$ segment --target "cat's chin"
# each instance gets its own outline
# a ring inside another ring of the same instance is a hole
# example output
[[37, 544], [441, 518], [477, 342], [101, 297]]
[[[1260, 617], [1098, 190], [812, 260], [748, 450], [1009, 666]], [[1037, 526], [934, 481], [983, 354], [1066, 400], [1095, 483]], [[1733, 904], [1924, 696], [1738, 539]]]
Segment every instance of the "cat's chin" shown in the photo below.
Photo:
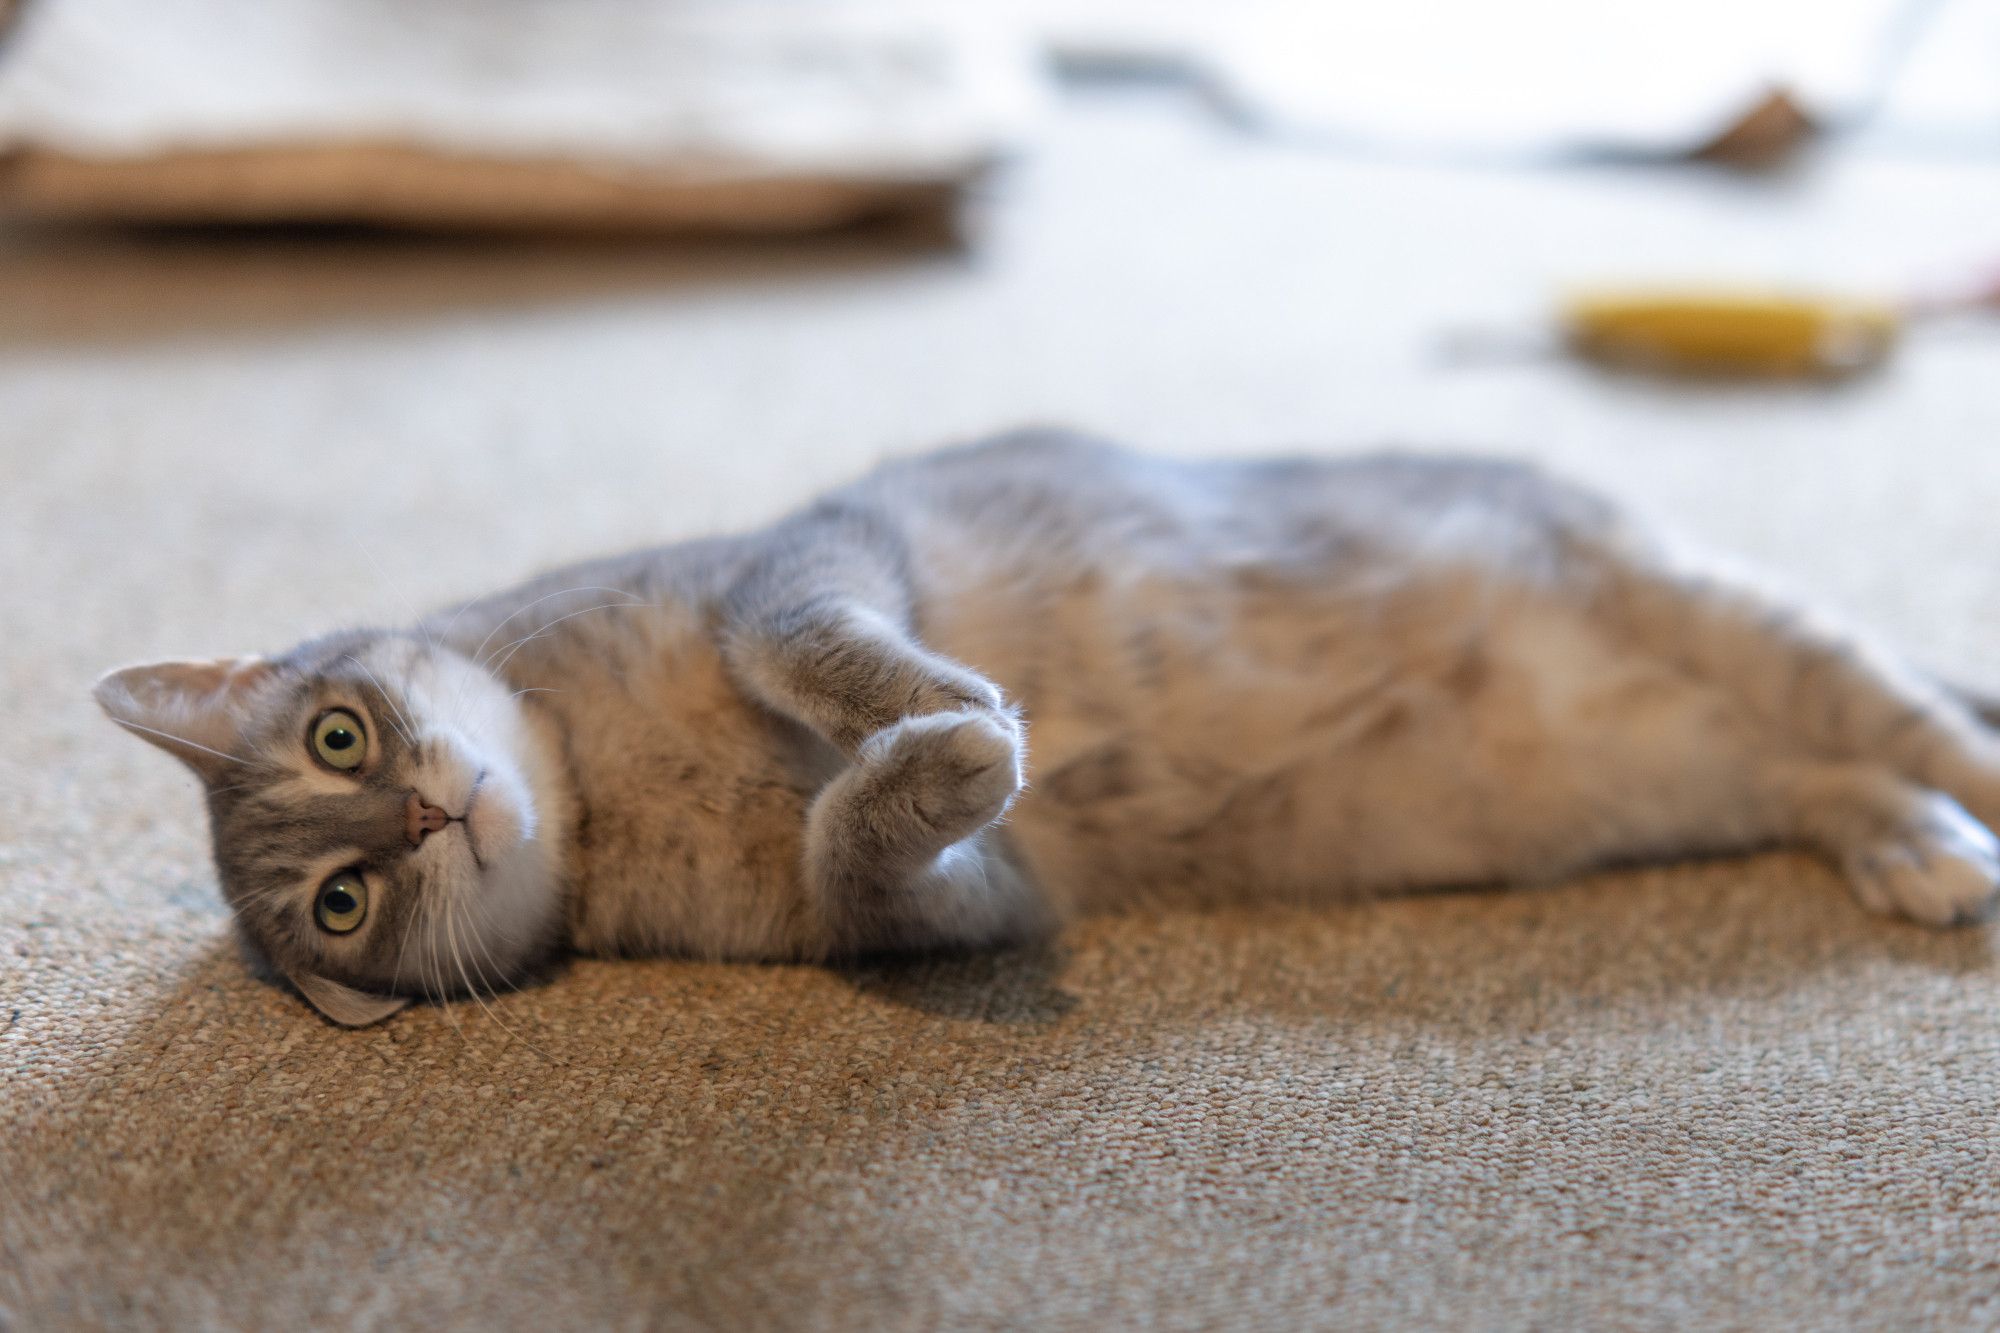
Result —
[[476, 792], [464, 817], [466, 834], [475, 858], [483, 865], [498, 861], [518, 851], [533, 838], [535, 822], [533, 810], [525, 794], [508, 790], [512, 784], [486, 782]]
[[545, 939], [560, 908], [558, 849], [544, 839], [536, 792], [511, 764], [497, 764], [479, 786], [465, 814], [464, 831], [478, 868], [479, 921], [499, 936], [483, 945], [497, 956], [530, 941]]

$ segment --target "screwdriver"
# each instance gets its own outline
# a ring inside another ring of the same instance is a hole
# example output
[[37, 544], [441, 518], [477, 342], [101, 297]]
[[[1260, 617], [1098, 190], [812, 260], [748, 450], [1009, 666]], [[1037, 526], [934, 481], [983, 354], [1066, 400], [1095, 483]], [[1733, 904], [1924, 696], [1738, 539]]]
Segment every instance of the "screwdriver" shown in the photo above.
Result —
[[1897, 301], [1772, 290], [1703, 286], [1578, 289], [1558, 304], [1553, 350], [1548, 343], [1473, 334], [1450, 340], [1445, 349], [1454, 360], [1483, 359], [1495, 353], [1565, 351], [1592, 364], [1661, 374], [1759, 379], [1837, 379], [1876, 367], [1888, 358], [1912, 324], [1977, 310], [2000, 308], [2000, 274], [1966, 287]]

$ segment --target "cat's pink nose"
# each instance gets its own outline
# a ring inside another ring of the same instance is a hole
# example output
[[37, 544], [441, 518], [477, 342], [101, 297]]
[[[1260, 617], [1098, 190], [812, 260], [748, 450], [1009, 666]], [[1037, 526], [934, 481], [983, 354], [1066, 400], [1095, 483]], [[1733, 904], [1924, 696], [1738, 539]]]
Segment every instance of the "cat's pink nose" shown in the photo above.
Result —
[[412, 791], [406, 801], [406, 836], [412, 846], [419, 846], [428, 834], [442, 830], [450, 820], [442, 809], [427, 804], [418, 793]]

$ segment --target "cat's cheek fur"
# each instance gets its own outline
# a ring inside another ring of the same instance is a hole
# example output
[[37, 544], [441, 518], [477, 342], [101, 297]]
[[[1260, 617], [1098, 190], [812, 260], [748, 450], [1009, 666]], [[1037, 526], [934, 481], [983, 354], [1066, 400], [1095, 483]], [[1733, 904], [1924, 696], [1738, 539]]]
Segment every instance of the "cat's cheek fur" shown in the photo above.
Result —
[[420, 790], [436, 793], [452, 814], [464, 816], [464, 826], [443, 836], [468, 845], [446, 847], [457, 859], [435, 888], [441, 900], [431, 930], [456, 934], [456, 941], [435, 940], [432, 957], [456, 956], [486, 973], [509, 976], [530, 958], [552, 946], [561, 928], [563, 870], [570, 802], [552, 739], [541, 731], [510, 687], [469, 659], [446, 650], [414, 648], [399, 669], [406, 707], [419, 735], [429, 742], [415, 777]]
[[519, 957], [549, 942], [561, 925], [560, 875], [551, 845], [540, 837], [540, 825], [531, 792], [509, 765], [507, 769], [491, 769], [468, 818], [468, 835], [481, 858], [478, 891], [485, 928], [498, 936]]

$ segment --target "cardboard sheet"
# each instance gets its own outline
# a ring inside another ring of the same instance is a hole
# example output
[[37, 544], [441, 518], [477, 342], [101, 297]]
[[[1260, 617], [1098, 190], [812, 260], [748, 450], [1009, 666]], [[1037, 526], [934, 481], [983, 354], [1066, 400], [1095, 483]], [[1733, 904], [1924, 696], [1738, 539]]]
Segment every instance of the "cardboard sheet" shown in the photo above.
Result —
[[711, 0], [262, 0], [251, 6], [224, 0], [37, 0], [23, 11], [0, 52], [0, 205], [28, 215], [171, 221], [353, 220], [399, 224], [797, 229], [946, 200], [1017, 141], [1034, 116], [1040, 86], [1026, 47], [945, 10], [836, 1], [738, 4]]

